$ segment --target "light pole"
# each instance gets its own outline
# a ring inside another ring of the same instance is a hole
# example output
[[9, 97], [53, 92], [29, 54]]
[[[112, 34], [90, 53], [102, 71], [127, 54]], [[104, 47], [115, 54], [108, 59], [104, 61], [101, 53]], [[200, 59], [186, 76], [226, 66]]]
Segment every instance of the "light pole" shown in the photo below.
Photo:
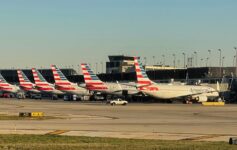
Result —
[[153, 56], [153, 65], [157, 64], [155, 62], [155, 56]]
[[209, 58], [207, 56], [206, 61], [206, 68], [208, 66], [208, 62]]
[[163, 59], [163, 64], [161, 65], [165, 66], [165, 55], [162, 55]]
[[209, 65], [211, 68], [211, 50], [208, 50], [209, 56]]
[[173, 62], [174, 66], [175, 69], [176, 65], [176, 56], [177, 55], [173, 54], [172, 55], [174, 58]]
[[224, 67], [224, 61], [225, 57], [223, 55], [222, 60], [222, 67]]
[[184, 61], [184, 68], [186, 68], [186, 55], [183, 51], [182, 55], [183, 53]]
[[219, 64], [220, 70], [220, 76], [222, 76], [222, 70], [221, 66], [222, 62], [221, 64], [222, 58], [222, 50], [220, 49], [217, 50], [220, 52]]
[[[223, 55], [222, 60], [222, 68], [224, 67], [224, 61], [225, 57]], [[224, 71], [226, 70], [222, 69], [222, 74], [223, 75], [226, 73]]]
[[236, 55], [234, 55], [233, 60], [233, 67], [235, 67]]
[[104, 69], [103, 68], [103, 62], [101, 62], [101, 72], [102, 74]]
[[145, 56], [144, 59], [144, 63], [146, 67], [147, 61], [147, 60]]
[[234, 48], [236, 52], [236, 56], [235, 54], [236, 58], [236, 64], [235, 65], [236, 69], [236, 73], [235, 74], [237, 78], [237, 47], [234, 47]]
[[195, 56], [195, 67], [199, 67], [198, 66], [197, 53], [196, 51], [194, 52]]
[[201, 60], [201, 62], [200, 66], [203, 67], [203, 58], [199, 59]]

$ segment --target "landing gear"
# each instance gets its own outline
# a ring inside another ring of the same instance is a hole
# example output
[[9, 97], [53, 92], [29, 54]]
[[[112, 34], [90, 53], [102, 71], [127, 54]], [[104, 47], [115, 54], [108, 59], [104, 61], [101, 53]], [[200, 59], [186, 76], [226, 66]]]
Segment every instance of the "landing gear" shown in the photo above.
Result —
[[192, 98], [190, 97], [186, 97], [183, 101], [184, 104], [192, 104], [193, 102], [192, 103]]
[[24, 93], [19, 93], [15, 96], [19, 99], [25, 99], [26, 97]]
[[58, 96], [56, 95], [52, 95], [51, 99], [54, 100], [58, 100]]

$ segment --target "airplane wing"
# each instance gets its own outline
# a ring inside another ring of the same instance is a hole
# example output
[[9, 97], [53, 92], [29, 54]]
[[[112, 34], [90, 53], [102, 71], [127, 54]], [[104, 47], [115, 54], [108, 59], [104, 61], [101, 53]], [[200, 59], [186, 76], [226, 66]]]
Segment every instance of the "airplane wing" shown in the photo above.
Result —
[[127, 83], [119, 83], [119, 84], [132, 87], [139, 88], [146, 87], [152, 85], [154, 83], [143, 85], [138, 86], [138, 84], [134, 84], [134, 85]]
[[202, 91], [204, 92], [199, 92], [191, 94], [183, 95], [179, 97], [176, 98], [182, 98], [190, 96], [196, 96], [202, 94], [215, 92], [213, 91]]

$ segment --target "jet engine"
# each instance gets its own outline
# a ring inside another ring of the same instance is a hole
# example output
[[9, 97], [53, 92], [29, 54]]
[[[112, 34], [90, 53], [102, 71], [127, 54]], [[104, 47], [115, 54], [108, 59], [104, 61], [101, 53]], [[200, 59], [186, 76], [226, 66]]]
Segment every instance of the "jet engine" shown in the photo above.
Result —
[[196, 96], [192, 98], [194, 99], [198, 102], [207, 102], [208, 98], [207, 96], [203, 95], [198, 95], [200, 96]]

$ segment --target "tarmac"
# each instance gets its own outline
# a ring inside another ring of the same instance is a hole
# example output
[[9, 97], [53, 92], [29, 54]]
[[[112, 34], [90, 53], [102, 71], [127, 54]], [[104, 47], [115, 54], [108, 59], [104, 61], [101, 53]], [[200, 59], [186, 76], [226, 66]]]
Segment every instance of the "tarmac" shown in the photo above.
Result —
[[89, 102], [85, 103], [81, 102], [73, 102], [46, 100], [26, 100], [8, 99], [0, 98], [0, 114], [17, 115], [21, 112], [44, 112], [46, 116], [52, 116], [59, 117], [58, 119], [40, 120], [0, 120], [0, 134], [46, 134], [57, 135], [80, 136], [103, 137], [128, 138], [139, 139], [181, 140], [202, 141], [228, 141], [230, 137], [237, 137], [237, 104], [228, 104], [224, 106], [203, 106], [200, 104], [162, 104], [158, 103], [148, 104], [142, 104], [131, 103], [126, 106], [111, 106], [107, 104], [98, 102]]

